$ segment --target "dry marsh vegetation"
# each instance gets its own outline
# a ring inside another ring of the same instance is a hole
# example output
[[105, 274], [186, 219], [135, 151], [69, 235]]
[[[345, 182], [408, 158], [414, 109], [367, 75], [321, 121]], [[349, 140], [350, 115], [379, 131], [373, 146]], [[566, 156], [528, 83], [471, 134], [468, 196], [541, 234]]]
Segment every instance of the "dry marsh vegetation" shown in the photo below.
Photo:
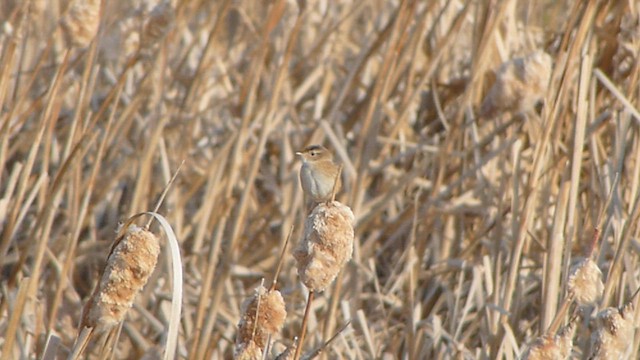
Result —
[[[111, 349], [88, 357], [218, 359], [233, 358], [237, 340], [248, 358], [293, 358], [300, 355], [353, 359], [474, 359], [639, 358], [640, 334], [636, 333], [640, 282], [640, 126], [640, 4], [633, 0], [547, 2], [446, 0], [424, 1], [187, 1], [12, 0], [0, 2], [0, 346], [1, 359], [67, 358], [78, 335], [83, 307], [100, 281], [120, 221], [153, 208], [177, 167], [185, 162], [158, 212], [165, 216], [179, 239], [184, 274], [182, 315], [177, 338], [168, 336], [172, 299], [171, 267], [161, 238], [157, 265], [126, 311]], [[323, 292], [310, 291], [301, 283], [293, 251], [303, 238], [308, 210], [298, 181], [296, 151], [310, 144], [325, 144], [343, 166], [343, 188], [336, 198], [352, 210], [355, 239], [352, 257]], [[260, 314], [270, 295], [286, 307]], [[177, 353], [166, 353], [166, 343], [176, 340]], [[264, 279], [278, 285], [266, 291], [261, 284]], [[257, 339], [255, 324], [267, 322]], [[292, 226], [291, 246], [282, 252]]]

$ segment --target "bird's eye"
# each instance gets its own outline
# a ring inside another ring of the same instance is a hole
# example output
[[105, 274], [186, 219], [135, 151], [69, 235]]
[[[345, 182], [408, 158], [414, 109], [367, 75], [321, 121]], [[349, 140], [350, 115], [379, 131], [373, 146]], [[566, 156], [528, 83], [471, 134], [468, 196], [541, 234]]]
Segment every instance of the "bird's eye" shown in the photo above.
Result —
[[318, 154], [314, 151], [313, 151], [309, 154], [313, 157], [314, 157]]

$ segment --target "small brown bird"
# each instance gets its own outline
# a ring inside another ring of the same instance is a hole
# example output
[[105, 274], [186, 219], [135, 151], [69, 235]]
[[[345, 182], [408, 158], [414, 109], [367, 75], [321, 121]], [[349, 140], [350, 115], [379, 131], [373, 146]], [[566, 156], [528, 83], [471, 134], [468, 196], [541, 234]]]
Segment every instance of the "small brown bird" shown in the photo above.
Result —
[[341, 189], [341, 179], [337, 177], [340, 166], [334, 163], [332, 154], [324, 147], [320, 145], [312, 145], [297, 153], [302, 159], [303, 163], [300, 169], [300, 177], [301, 185], [305, 193], [312, 198], [314, 202], [321, 202], [331, 200], [333, 188], [337, 176], [336, 193]]

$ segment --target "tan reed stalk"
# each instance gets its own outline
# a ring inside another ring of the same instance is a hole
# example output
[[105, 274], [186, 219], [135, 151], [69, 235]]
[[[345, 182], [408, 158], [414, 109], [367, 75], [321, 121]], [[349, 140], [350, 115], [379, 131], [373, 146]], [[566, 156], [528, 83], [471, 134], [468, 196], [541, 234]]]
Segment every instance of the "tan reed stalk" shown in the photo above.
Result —
[[[576, 218], [578, 195], [581, 182], [580, 179], [581, 172], [586, 129], [586, 125], [588, 120], [587, 111], [587, 106], [589, 103], [588, 95], [590, 86], [590, 80], [593, 67], [592, 57], [586, 53], [582, 58], [579, 77], [577, 122], [575, 124], [573, 143], [573, 148], [571, 162], [571, 170], [569, 202], [567, 212], [567, 229], [565, 233], [566, 237], [564, 248], [562, 252], [564, 258], [563, 271], [565, 278], [569, 273], [569, 269], [571, 262], [571, 251], [577, 231], [576, 222]], [[597, 223], [598, 229], [602, 228], [603, 215], [602, 212]], [[609, 195], [607, 202], [603, 208], [603, 213], [607, 208], [612, 195]], [[598, 238], [594, 237], [594, 243]], [[591, 257], [591, 251], [587, 257]]]
[[[211, 30], [208, 31], [208, 35], [207, 42], [201, 56], [199, 57], [195, 72], [182, 101], [181, 106], [186, 109], [191, 108], [192, 102], [199, 89], [200, 82], [203, 78], [202, 74], [210, 68], [204, 65], [209, 64], [209, 60], [211, 53], [214, 49], [215, 37], [221, 29], [232, 1], [230, 0], [224, 0], [219, 6], [216, 12], [217, 14], [216, 18], [212, 25]], [[179, 66], [179, 70], [183, 65], [187, 60], [187, 57], [185, 55]]]
[[[286, 3], [280, 0], [271, 5], [262, 29], [262, 39], [261, 44], [252, 59], [251, 74], [245, 76], [240, 95], [242, 106], [242, 122], [234, 140], [235, 146], [229, 159], [232, 165], [227, 176], [228, 181], [225, 193], [225, 198], [231, 198], [242, 164], [245, 163], [243, 153], [248, 137], [247, 129], [251, 121], [260, 123], [260, 134], [245, 177], [246, 181], [239, 200], [236, 205], [232, 223], [230, 239], [226, 247], [229, 253], [222, 259], [222, 270], [214, 281], [213, 299], [206, 328], [207, 333], [213, 328], [220, 301], [220, 297], [223, 293], [223, 287], [230, 275], [229, 270], [230, 264], [237, 256], [237, 243], [245, 224], [245, 219], [250, 201], [254, 184], [269, 136], [282, 117], [276, 117], [276, 108], [288, 66], [288, 61], [302, 24], [301, 19], [297, 19], [293, 29], [289, 34], [287, 45], [282, 62], [278, 67], [275, 84], [271, 92], [272, 99], [267, 106], [271, 106], [257, 121], [255, 117], [256, 113], [255, 105], [258, 87], [263, 70], [265, 57], [269, 48], [267, 38], [281, 19]], [[201, 341], [199, 347], [197, 357], [205, 353], [207, 344]]]
[[84, 48], [88, 46], [96, 35], [99, 27], [100, 21], [101, 0], [73, 0], [66, 13], [61, 20], [60, 23], [66, 43], [70, 47], [75, 47]]
[[[516, 285], [520, 270], [520, 263], [525, 244], [526, 237], [529, 227], [534, 215], [534, 211], [538, 201], [538, 184], [546, 164], [548, 156], [548, 146], [559, 115], [562, 101], [567, 95], [567, 88], [562, 81], [556, 88], [550, 87], [545, 100], [547, 104], [543, 116], [547, 122], [543, 138], [535, 147], [534, 160], [533, 166], [527, 187], [530, 192], [525, 200], [524, 209], [520, 216], [521, 220], [517, 232], [515, 244], [512, 249], [509, 267], [501, 305], [505, 310], [510, 310], [514, 301]], [[576, 32], [576, 36], [572, 38], [568, 52], [570, 58], [574, 58], [581, 48], [586, 38], [588, 30], [593, 22], [596, 7], [594, 1], [586, 4]], [[563, 63], [562, 65], [554, 67], [554, 73], [562, 73], [566, 76], [571, 73], [572, 68]], [[502, 322], [509, 321], [505, 313], [501, 318]], [[499, 340], [504, 337], [499, 335]], [[556, 101], [546, 101], [552, 99]]]
[[626, 252], [634, 232], [634, 230], [640, 219], [640, 193], [633, 202], [633, 207], [629, 216], [629, 221], [626, 222], [623, 230], [622, 238], [615, 251], [615, 255], [609, 270], [605, 284], [604, 291], [601, 304], [606, 305], [610, 303], [611, 298], [613, 295], [614, 288], [618, 283], [622, 265], [622, 260], [623, 256]]
[[[68, 164], [72, 161], [67, 161], [59, 171], [54, 181], [48, 186], [39, 188], [41, 196], [48, 191], [40, 200], [46, 202], [37, 218], [36, 224], [31, 224], [27, 240], [30, 246], [19, 253], [19, 259], [13, 267], [9, 276], [4, 279], [10, 288], [14, 287], [21, 271], [27, 262], [28, 258], [34, 256], [30, 261], [30, 276], [28, 280], [26, 301], [16, 303], [13, 311], [20, 316], [36, 309], [29, 307], [37, 305], [38, 287], [43, 271], [45, 255], [49, 249], [49, 243], [54, 221], [62, 196], [62, 183], [61, 179], [68, 169]], [[65, 49], [62, 62], [57, 68], [46, 95], [46, 106], [37, 123], [39, 128], [36, 133], [36, 138], [32, 140], [35, 145], [30, 147], [29, 154], [22, 169], [16, 202], [2, 235], [8, 241], [2, 245], [8, 246], [23, 212], [30, 202], [22, 203], [28, 187], [33, 184], [29, 177], [36, 175], [31, 173], [34, 168], [40, 145], [46, 144], [52, 135], [52, 124], [59, 115], [59, 108], [55, 106], [55, 100], [61, 85], [64, 74], [68, 64], [69, 56], [69, 51]], [[26, 346], [24, 350], [28, 352], [32, 343], [32, 336], [37, 338], [40, 334], [35, 332], [41, 330], [37, 328], [33, 332], [27, 333], [24, 340]], [[46, 177], [46, 169], [40, 169], [42, 175]]]
[[18, 334], [19, 325], [23, 314], [22, 310], [26, 304], [30, 281], [27, 277], [24, 282], [19, 285], [18, 292], [9, 316], [4, 338], [4, 342], [0, 356], [0, 360], [9, 360], [14, 356], [13, 345]]
[[565, 219], [567, 208], [569, 193], [572, 185], [567, 180], [568, 171], [565, 171], [556, 204], [556, 208], [553, 222], [552, 231], [547, 242], [547, 251], [545, 255], [543, 284], [541, 305], [542, 309], [539, 329], [540, 333], [544, 333], [551, 323], [555, 315], [559, 298], [560, 290], [560, 285], [564, 239], [563, 232], [565, 225]]
[[[77, 219], [76, 225], [71, 238], [68, 242], [66, 250], [67, 258], [64, 263], [61, 273], [59, 284], [57, 288], [52, 302], [49, 319], [49, 324], [54, 324], [58, 311], [63, 292], [67, 286], [67, 279], [69, 272], [72, 267], [72, 263], [80, 235], [81, 229], [88, 211], [89, 204], [100, 168], [107, 141], [115, 116], [119, 104], [115, 104], [113, 109], [109, 117], [104, 135], [98, 147], [97, 154], [95, 162], [88, 181], [88, 186], [84, 194]], [[73, 126], [75, 127], [80, 118], [76, 116]], [[73, 142], [69, 138], [69, 145]], [[119, 99], [118, 95], [115, 99]]]
[[269, 290], [274, 290], [276, 286], [277, 282], [282, 266], [284, 262], [284, 258], [292, 235], [294, 230], [294, 226], [292, 225], [286, 239], [281, 252], [280, 257], [275, 269], [273, 278], [272, 283]]
[[354, 164], [358, 169], [359, 176], [356, 179], [349, 203], [353, 206], [354, 210], [359, 213], [363, 203], [364, 198], [364, 194], [371, 177], [367, 176], [369, 170], [369, 162], [374, 152], [373, 150], [376, 142], [375, 133], [379, 128], [380, 118], [379, 113], [376, 111], [386, 99], [388, 95], [389, 88], [388, 84], [391, 80], [396, 64], [395, 49], [400, 47], [399, 43], [404, 40], [402, 36], [407, 29], [407, 23], [401, 21], [411, 9], [407, 2], [402, 2], [399, 7], [395, 16], [390, 18], [391, 31], [389, 36], [390, 38], [386, 50], [383, 54], [381, 69], [374, 84], [371, 94], [370, 100], [367, 105], [365, 114], [362, 120], [362, 128], [359, 130], [365, 135], [359, 137], [356, 146], [356, 152], [357, 156]]
[[[305, 356], [305, 359], [313, 359], [320, 355], [334, 340], [336, 340], [339, 335], [347, 329], [351, 323], [351, 321], [349, 321], [341, 327], [333, 336], [326, 341], [320, 346], [312, 352]], [[293, 357], [284, 357], [283, 360], [293, 359]], [[287, 348], [281, 355], [285, 354], [291, 348]], [[295, 343], [294, 346], [295, 348]]]
[[295, 355], [297, 348], [297, 342], [296, 342], [291, 346], [287, 347], [284, 351], [275, 357], [275, 360], [293, 360], [295, 359]]
[[295, 349], [295, 354], [294, 352], [293, 360], [299, 360], [300, 358], [305, 336], [306, 336], [307, 326], [309, 316], [311, 309], [311, 305], [313, 301], [314, 297], [314, 290], [309, 290], [309, 292], [305, 309], [301, 326], [299, 340]]

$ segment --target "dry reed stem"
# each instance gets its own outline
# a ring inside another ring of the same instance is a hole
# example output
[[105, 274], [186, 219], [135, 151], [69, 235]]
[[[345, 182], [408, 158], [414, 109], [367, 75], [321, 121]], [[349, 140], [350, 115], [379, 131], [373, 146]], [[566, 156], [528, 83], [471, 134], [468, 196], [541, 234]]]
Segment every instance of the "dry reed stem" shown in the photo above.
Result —
[[[73, 257], [76, 251], [77, 244], [80, 238], [81, 227], [87, 214], [90, 200], [101, 165], [101, 161], [96, 161], [92, 170], [88, 183], [88, 187], [82, 200], [77, 218], [77, 222], [71, 239], [65, 252], [69, 255], [65, 261], [61, 273], [60, 284], [55, 293], [50, 312], [49, 323], [53, 323], [56, 318], [63, 292], [67, 285], [66, 280], [70, 269], [72, 265]], [[97, 153], [98, 159], [102, 158], [106, 147], [107, 139], [113, 124], [117, 108], [117, 103], [110, 115], [104, 135], [98, 147]], [[116, 99], [120, 98], [118, 93]], [[74, 124], [78, 121], [75, 119]], [[69, 140], [69, 145], [72, 143]]]
[[330, 196], [331, 202], [335, 201], [336, 192], [337, 192], [340, 181], [341, 173], [342, 175], [343, 166], [344, 165], [340, 164], [335, 178], [334, 181], [331, 193], [331, 198]]
[[[556, 314], [558, 299], [558, 295], [560, 292], [560, 284], [562, 264], [562, 257], [565, 240], [563, 233], [565, 225], [564, 221], [567, 209], [571, 187], [571, 182], [564, 181], [557, 200], [556, 210], [554, 215], [553, 228], [551, 235], [547, 242], [548, 246], [548, 250], [546, 254], [544, 274], [544, 288], [542, 294], [542, 311], [540, 327], [540, 331], [543, 332], [548, 328]], [[564, 177], [567, 176], [565, 171]]]
[[[533, 168], [527, 188], [532, 193], [528, 193], [517, 232], [516, 243], [512, 249], [507, 280], [502, 303], [503, 308], [509, 310], [513, 302], [513, 295], [520, 268], [520, 262], [525, 244], [525, 238], [533, 216], [533, 212], [538, 202], [537, 191], [542, 172], [549, 155], [547, 145], [551, 138], [558, 117], [557, 113], [560, 109], [560, 101], [568, 92], [562, 82], [557, 89], [551, 87], [544, 101], [549, 105], [545, 109], [543, 116], [550, 114], [547, 118], [549, 122], [546, 126], [543, 138], [535, 147]], [[569, 46], [569, 54], [573, 55], [577, 53], [582, 46], [593, 20], [596, 8], [594, 1], [585, 5], [585, 10], [579, 23], [579, 27]], [[565, 74], [564, 80], [567, 81], [566, 72], [571, 69], [565, 65], [554, 67], [554, 72], [561, 72]], [[546, 100], [551, 98], [550, 94], [557, 95], [552, 103]], [[503, 321], [508, 320], [504, 316]]]
[[290, 229], [284, 244], [274, 272], [273, 279], [271, 285], [269, 289], [270, 291], [275, 290], [276, 284], [282, 268], [282, 266], [285, 260], [285, 255], [292, 235], [294, 230], [294, 226], [292, 225]]
[[311, 312], [311, 308], [314, 297], [315, 292], [312, 290], [310, 290], [308, 295], [304, 313], [303, 316], [300, 331], [299, 339], [296, 345], [295, 352], [292, 360], [299, 360], [300, 358], [304, 342], [306, 335], [308, 324], [308, 320]]
[[634, 232], [632, 231], [633, 227], [637, 225], [640, 218], [640, 195], [634, 200], [632, 210], [629, 216], [629, 220], [625, 225], [621, 239], [615, 251], [615, 256], [612, 262], [605, 284], [605, 286], [601, 304], [609, 304], [610, 302], [614, 287], [618, 282], [612, 279], [617, 279], [621, 270], [623, 253], [625, 253], [628, 245]]
[[30, 283], [28, 277], [25, 282], [20, 284], [15, 301], [11, 310], [11, 314], [8, 320], [8, 324], [6, 326], [6, 334], [2, 350], [1, 360], [10, 360], [14, 352], [13, 345], [18, 334], [18, 329], [22, 316], [22, 309], [24, 308], [27, 301], [27, 297]]
[[101, 333], [109, 331], [121, 323], [139, 291], [145, 286], [148, 279], [155, 268], [160, 250], [157, 238], [147, 230], [133, 225], [126, 229], [123, 234], [116, 239], [107, 260], [107, 264], [99, 282], [90, 298], [83, 309], [82, 320], [79, 328], [93, 328], [95, 333]]
[[[314, 359], [326, 350], [333, 341], [337, 339], [339, 335], [341, 335], [350, 325], [352, 321], [349, 321], [339, 329], [334, 335], [313, 351], [308, 354], [304, 359]], [[282, 355], [286, 353], [292, 348], [288, 348]], [[284, 357], [283, 360], [289, 359], [289, 357]], [[293, 347], [294, 348], [296, 347], [295, 343]], [[291, 356], [290, 359], [294, 359]], [[286, 355], [289, 356], [291, 355]]]
[[275, 358], [275, 360], [295, 360], [295, 353], [297, 349], [297, 345], [295, 343], [294, 345], [287, 347], [282, 353], [278, 354]]

